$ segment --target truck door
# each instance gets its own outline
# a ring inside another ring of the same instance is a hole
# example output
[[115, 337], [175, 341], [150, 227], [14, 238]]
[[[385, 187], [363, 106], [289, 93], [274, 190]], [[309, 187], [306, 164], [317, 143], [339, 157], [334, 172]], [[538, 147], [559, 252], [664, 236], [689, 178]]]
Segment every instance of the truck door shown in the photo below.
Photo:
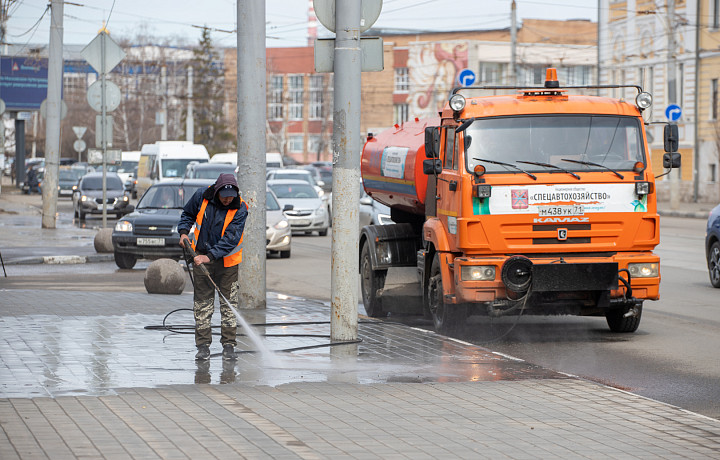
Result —
[[459, 166], [458, 143], [458, 137], [455, 133], [455, 127], [444, 127], [441, 139], [444, 145], [443, 151], [445, 155], [442, 157], [443, 165], [443, 169], [437, 181], [437, 193], [440, 198], [437, 202], [437, 215], [446, 230], [448, 241], [450, 246], [450, 250], [457, 250], [457, 221], [461, 207], [461, 169]]

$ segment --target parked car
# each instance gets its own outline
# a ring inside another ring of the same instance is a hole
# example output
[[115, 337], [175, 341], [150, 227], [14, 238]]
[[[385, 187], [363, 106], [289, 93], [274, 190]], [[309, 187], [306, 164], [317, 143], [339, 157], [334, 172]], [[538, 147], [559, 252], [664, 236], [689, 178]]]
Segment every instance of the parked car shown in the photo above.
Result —
[[720, 288], [720, 203], [712, 209], [709, 215], [707, 223], [705, 247], [706, 251], [706, 257], [711, 284], [716, 288]]
[[276, 179], [267, 181], [268, 187], [274, 192], [283, 210], [287, 204], [294, 207], [284, 212], [287, 217], [293, 232], [303, 232], [307, 234], [317, 231], [320, 236], [326, 236], [330, 225], [330, 219], [325, 202], [319, 197], [314, 187], [306, 181], [285, 179]]
[[[85, 175], [78, 181], [77, 188], [73, 192], [72, 196], [74, 212], [75, 217], [84, 220], [87, 214], [103, 214], [103, 173], [93, 172]], [[106, 173], [106, 209], [108, 214], [114, 214], [119, 218], [133, 210], [132, 204], [130, 205], [128, 196], [125, 192], [123, 183], [119, 176], [115, 173]]]
[[330, 194], [325, 192], [321, 186], [316, 182], [311, 172], [305, 169], [295, 168], [285, 168], [283, 169], [277, 169], [267, 172], [266, 177], [267, 180], [276, 180], [280, 179], [297, 180], [301, 180], [307, 182], [313, 186], [317, 194], [322, 200], [325, 206], [326, 211], [328, 215], [328, 218], [331, 222], [332, 208], [332, 203]]
[[215, 163], [197, 163], [193, 162], [188, 165], [184, 176], [185, 178], [204, 179], [211, 179], [216, 180], [221, 173], [237, 174], [237, 167], [231, 164], [214, 162]]
[[291, 228], [288, 220], [283, 213], [284, 209], [282, 209], [274, 193], [268, 189], [266, 199], [266, 249], [268, 254], [279, 254], [281, 258], [289, 258], [291, 255]]
[[391, 218], [391, 212], [389, 207], [375, 200], [368, 195], [363, 190], [360, 198], [359, 219], [360, 228], [369, 225], [385, 225], [394, 223]]
[[71, 198], [76, 187], [83, 174], [81, 170], [68, 167], [60, 167], [58, 173], [58, 197], [64, 197], [66, 196]]
[[152, 185], [140, 199], [134, 211], [117, 221], [112, 234], [112, 241], [116, 265], [122, 269], [132, 269], [138, 259], [151, 259], [168, 258], [178, 260], [183, 259], [183, 250], [179, 243], [180, 236], [177, 231], [177, 227], [183, 207], [199, 188], [205, 188], [213, 184], [216, 180], [204, 179], [172, 179]]

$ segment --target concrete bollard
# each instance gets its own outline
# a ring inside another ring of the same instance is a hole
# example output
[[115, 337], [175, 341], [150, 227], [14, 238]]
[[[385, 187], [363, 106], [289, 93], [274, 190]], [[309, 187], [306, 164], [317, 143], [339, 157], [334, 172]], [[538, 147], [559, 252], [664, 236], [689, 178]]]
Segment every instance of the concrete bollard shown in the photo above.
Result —
[[112, 233], [113, 229], [109, 228], [104, 228], [99, 230], [94, 239], [94, 246], [97, 253], [113, 253], [114, 251], [112, 241]]
[[153, 294], [173, 294], [178, 295], [182, 293], [185, 286], [185, 276], [183, 268], [177, 261], [170, 259], [159, 259], [152, 262], [147, 268], [145, 273], [144, 282], [147, 292]]

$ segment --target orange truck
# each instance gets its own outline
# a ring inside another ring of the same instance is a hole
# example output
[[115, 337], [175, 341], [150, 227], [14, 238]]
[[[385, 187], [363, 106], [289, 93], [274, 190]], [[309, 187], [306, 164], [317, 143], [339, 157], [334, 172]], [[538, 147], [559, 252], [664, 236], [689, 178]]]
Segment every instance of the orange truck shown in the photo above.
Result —
[[[639, 326], [644, 301], [659, 299], [660, 260], [653, 250], [659, 242], [659, 220], [653, 172], [642, 111], [650, 106], [653, 98], [638, 86], [619, 85], [560, 87], [555, 69], [549, 69], [543, 87], [455, 87], [439, 118], [410, 121], [375, 135], [369, 134], [362, 153], [361, 168], [364, 190], [374, 199], [389, 206], [394, 224], [367, 226], [361, 230], [359, 245], [361, 292], [367, 314], [379, 318], [393, 311], [422, 314], [432, 318], [437, 332], [456, 333], [470, 315], [481, 314], [496, 317], [527, 314], [604, 316], [612, 332], [634, 332]], [[666, 124], [663, 168], [679, 167], [677, 125]], [[601, 88], [636, 89], [635, 105], [621, 99], [583, 95]], [[389, 274], [400, 267], [416, 267], [418, 279], [390, 283]], [[496, 95], [468, 97], [479, 90], [493, 91]]]

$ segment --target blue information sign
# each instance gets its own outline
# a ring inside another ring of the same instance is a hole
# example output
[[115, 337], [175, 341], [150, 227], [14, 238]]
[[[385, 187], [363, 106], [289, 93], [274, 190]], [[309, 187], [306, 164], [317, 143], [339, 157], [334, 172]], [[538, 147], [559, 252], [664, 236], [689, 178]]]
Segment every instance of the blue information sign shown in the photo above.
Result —
[[471, 70], [466, 68], [461, 71], [458, 75], [458, 83], [462, 86], [468, 86], [472, 85], [475, 81], [476, 77], [475, 73]]
[[671, 104], [666, 108], [665, 113], [666, 118], [670, 121], [678, 121], [680, 118], [682, 114], [682, 110], [680, 106], [675, 104]]
[[0, 62], [0, 97], [6, 102], [6, 111], [32, 111], [40, 109], [40, 105], [47, 96], [48, 76], [48, 60], [44, 58], [20, 57], [1, 57]]

